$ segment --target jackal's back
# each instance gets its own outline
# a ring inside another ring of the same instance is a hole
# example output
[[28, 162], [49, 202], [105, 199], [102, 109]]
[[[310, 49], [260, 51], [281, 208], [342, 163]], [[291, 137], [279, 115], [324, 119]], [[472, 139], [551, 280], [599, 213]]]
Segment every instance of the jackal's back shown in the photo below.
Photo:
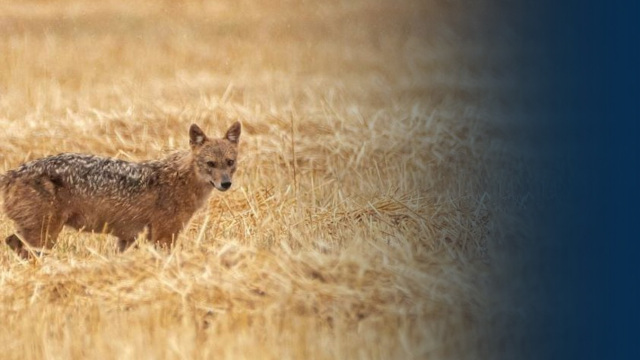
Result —
[[71, 194], [79, 196], [111, 196], [126, 197], [144, 191], [156, 182], [156, 174], [153, 166], [147, 163], [137, 163], [111, 158], [82, 154], [65, 153], [47, 157], [28, 162], [13, 170], [8, 171], [4, 176], [2, 183], [4, 189], [15, 181], [45, 178], [58, 187], [64, 188]]

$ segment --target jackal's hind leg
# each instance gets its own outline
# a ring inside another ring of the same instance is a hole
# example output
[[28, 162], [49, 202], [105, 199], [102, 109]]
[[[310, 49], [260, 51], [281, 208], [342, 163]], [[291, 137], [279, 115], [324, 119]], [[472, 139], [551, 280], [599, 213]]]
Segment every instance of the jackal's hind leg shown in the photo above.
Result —
[[5, 242], [12, 250], [17, 251], [23, 248], [23, 244], [22, 242], [16, 234], [12, 234], [6, 238]]
[[21, 239], [15, 234], [12, 234], [6, 238], [5, 241], [6, 244], [21, 257], [26, 259], [27, 258], [29, 253], [24, 247], [24, 245]]
[[5, 213], [16, 224], [16, 233], [7, 237], [5, 241], [15, 252], [22, 253], [31, 250], [50, 249], [54, 244], [65, 222], [65, 213], [57, 205], [59, 201], [57, 184], [45, 176], [38, 177], [28, 177], [17, 179], [5, 193], [4, 206]]
[[50, 249], [54, 246], [58, 235], [63, 227], [64, 223], [61, 216], [51, 215], [41, 219], [32, 218], [30, 219], [21, 219], [21, 223], [16, 222], [18, 235], [13, 234], [6, 238], [5, 242], [15, 251], [23, 257], [27, 257], [29, 253], [28, 249], [23, 245], [27, 244], [35, 250], [37, 254], [41, 254], [39, 250]]

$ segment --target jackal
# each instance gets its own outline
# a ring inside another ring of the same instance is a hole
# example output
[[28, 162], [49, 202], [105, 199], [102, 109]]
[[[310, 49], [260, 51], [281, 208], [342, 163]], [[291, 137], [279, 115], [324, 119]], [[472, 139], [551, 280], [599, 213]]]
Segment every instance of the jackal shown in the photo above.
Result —
[[177, 235], [194, 214], [205, 202], [213, 188], [224, 191], [230, 188], [235, 170], [241, 126], [239, 122], [235, 122], [221, 139], [209, 138], [195, 123], [189, 128], [190, 150], [175, 153], [161, 160], [134, 162], [82, 154], [65, 153], [28, 162], [2, 176], [0, 183], [4, 198], [4, 209], [8, 217], [14, 221], [17, 231], [5, 239], [6, 243], [23, 257], [29, 255], [23, 241], [32, 247], [48, 249], [53, 246], [64, 224], [83, 231], [110, 233], [118, 238], [118, 251], [124, 251], [133, 243], [140, 232], [147, 228], [149, 241], [162, 246], [171, 247]]

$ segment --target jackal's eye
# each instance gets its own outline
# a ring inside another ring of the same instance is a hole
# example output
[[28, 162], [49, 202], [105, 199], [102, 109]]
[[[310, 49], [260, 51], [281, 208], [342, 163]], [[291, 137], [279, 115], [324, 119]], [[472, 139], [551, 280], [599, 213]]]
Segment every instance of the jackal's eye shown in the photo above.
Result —
[[235, 162], [233, 159], [228, 159], [227, 161], [227, 165], [229, 166], [233, 166]]
[[214, 168], [216, 167], [216, 163], [213, 161], [207, 161], [207, 165], [210, 167]]

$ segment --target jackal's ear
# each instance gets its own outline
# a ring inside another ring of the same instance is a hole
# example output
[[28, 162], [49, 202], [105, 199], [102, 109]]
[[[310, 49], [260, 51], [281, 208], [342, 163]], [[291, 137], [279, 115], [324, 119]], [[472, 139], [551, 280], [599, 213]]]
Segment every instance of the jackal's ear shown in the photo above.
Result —
[[240, 122], [236, 121], [227, 131], [224, 138], [235, 144], [239, 143], [239, 139], [241, 132], [241, 126]]
[[207, 137], [197, 124], [192, 124], [189, 131], [190, 139], [190, 144], [192, 147], [201, 146], [207, 139]]

